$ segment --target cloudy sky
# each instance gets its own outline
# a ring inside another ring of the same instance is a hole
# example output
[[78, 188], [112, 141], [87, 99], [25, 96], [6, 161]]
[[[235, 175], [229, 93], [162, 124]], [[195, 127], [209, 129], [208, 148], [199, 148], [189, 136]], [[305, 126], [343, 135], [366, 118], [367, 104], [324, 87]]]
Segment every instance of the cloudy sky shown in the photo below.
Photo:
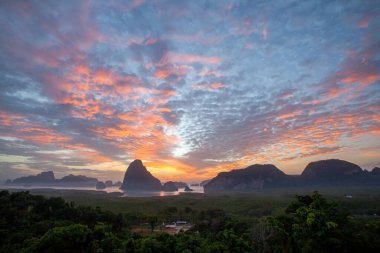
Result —
[[172, 180], [196, 181], [213, 177], [218, 173], [256, 163], [272, 163], [288, 174], [299, 174], [309, 162], [322, 159], [339, 158], [356, 163], [366, 170], [380, 165], [380, 4], [376, 1], [167, 1], [163, 0], [105, 1], [9, 1], [0, 2], [0, 180], [52, 170], [60, 177], [67, 174], [84, 174], [102, 179], [120, 180], [130, 161], [141, 158], [151, 172], [163, 181]]

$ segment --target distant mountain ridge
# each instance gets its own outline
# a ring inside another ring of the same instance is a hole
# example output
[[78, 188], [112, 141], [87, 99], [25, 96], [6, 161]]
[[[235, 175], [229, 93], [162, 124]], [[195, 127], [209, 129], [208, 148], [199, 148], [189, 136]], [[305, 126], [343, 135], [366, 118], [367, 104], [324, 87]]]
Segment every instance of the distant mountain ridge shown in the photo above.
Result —
[[17, 178], [12, 181], [12, 183], [16, 184], [35, 183], [53, 183], [56, 181], [54, 173], [51, 171], [47, 171], [49, 172], [43, 172], [39, 174], [35, 175], [28, 176]]
[[375, 169], [370, 173], [363, 171], [361, 167], [355, 164], [343, 160], [335, 159], [328, 159], [309, 163], [304, 170], [301, 175], [297, 176], [288, 175], [283, 172], [273, 165], [269, 164], [260, 165], [260, 164], [251, 165], [244, 169], [239, 169], [228, 172], [222, 172], [208, 182], [204, 187], [205, 192], [220, 191], [247, 191], [261, 189], [284, 187], [313, 186], [321, 185], [330, 186], [347, 185], [351, 186], [360, 185], [375, 185], [380, 186], [380, 178], [379, 169]]
[[259, 165], [261, 164], [256, 164], [248, 167], [244, 169], [239, 169], [228, 172], [222, 172], [218, 174], [216, 178], [211, 179], [208, 183], [204, 185], [205, 190], [238, 190], [250, 190], [266, 188], [276, 186], [281, 186], [286, 184], [286, 180], [290, 177], [273, 165], [269, 164]]
[[357, 165], [343, 160], [335, 159], [328, 160], [323, 160], [309, 163], [304, 170], [301, 175], [304, 179], [325, 179], [332, 180], [344, 177], [351, 177], [357, 175], [361, 175], [365, 172]]
[[71, 174], [60, 179], [56, 179], [53, 171], [49, 171], [45, 172], [41, 172], [40, 174], [22, 177], [11, 180], [8, 181], [8, 184], [17, 185], [36, 185], [59, 186], [88, 186], [90, 187], [95, 186], [98, 181], [96, 178], [88, 177], [81, 175], [73, 175]]
[[[326, 186], [380, 186], [380, 168], [376, 167], [370, 172], [364, 170], [358, 165], [343, 160], [335, 159], [328, 159], [309, 163], [305, 168], [301, 175], [288, 175], [272, 164], [257, 164], [249, 166], [243, 169], [238, 169], [227, 172], [222, 172], [212, 179], [203, 181], [202, 184], [205, 192], [220, 191], [247, 191], [274, 188], [289, 187]], [[155, 178], [146, 168], [143, 164], [141, 160], [135, 160], [128, 166], [123, 181], [112, 185], [112, 181], [106, 181], [106, 187], [115, 186], [120, 186], [120, 189], [125, 190], [156, 191], [176, 191], [187, 184], [182, 182], [168, 182], [162, 185], [159, 179]], [[73, 175], [71, 174], [60, 179], [56, 179], [53, 171], [47, 171], [36, 175], [17, 178], [13, 180], [7, 180], [7, 184], [12, 185], [32, 186], [41, 185], [45, 186], [82, 187], [94, 187], [99, 183], [98, 179], [80, 175]]]

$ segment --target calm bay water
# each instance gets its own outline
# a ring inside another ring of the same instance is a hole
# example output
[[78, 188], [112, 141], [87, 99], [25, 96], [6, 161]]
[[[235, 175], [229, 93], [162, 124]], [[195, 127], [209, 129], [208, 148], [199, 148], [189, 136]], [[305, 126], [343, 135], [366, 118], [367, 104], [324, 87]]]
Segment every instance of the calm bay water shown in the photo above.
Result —
[[75, 190], [90, 191], [94, 191], [112, 193], [116, 192], [123, 193], [123, 197], [141, 197], [164, 196], [172, 196], [182, 194], [200, 193], [204, 193], [203, 187], [199, 186], [191, 186], [189, 187], [195, 191], [189, 192], [184, 192], [184, 189], [180, 189], [176, 192], [154, 191], [123, 191], [116, 187], [109, 187], [103, 190], [96, 190], [95, 187], [63, 187], [41, 186], [36, 186], [26, 187], [18, 186], [2, 185], [0, 188], [5, 190], [10, 189], [25, 190], [25, 191], [29, 190], [38, 189], [45, 189], [68, 190]]
[[204, 191], [203, 187], [199, 186], [191, 186], [189, 187], [195, 191], [189, 192], [185, 192], [184, 189], [179, 189], [179, 191], [175, 192], [155, 191], [157, 192], [145, 191], [130, 191], [124, 192], [124, 195], [122, 196], [129, 197], [142, 197], [161, 196], [172, 196], [182, 194], [202, 193], [204, 193]]

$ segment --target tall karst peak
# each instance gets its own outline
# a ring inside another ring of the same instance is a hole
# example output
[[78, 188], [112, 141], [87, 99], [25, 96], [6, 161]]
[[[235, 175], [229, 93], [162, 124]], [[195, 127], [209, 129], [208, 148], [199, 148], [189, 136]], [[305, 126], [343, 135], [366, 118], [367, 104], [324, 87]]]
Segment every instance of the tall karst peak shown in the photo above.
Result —
[[162, 186], [160, 180], [154, 177], [146, 168], [143, 164], [142, 161], [137, 159], [130, 163], [125, 174], [122, 186], [121, 187], [122, 190], [137, 190], [154, 191], [158, 191], [162, 190]]

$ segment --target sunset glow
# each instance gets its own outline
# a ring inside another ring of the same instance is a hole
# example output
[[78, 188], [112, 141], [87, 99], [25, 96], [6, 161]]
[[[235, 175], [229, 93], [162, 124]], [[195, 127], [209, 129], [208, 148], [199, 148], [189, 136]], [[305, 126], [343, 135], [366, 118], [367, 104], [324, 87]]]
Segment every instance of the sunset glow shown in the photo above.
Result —
[[257, 163], [272, 163], [288, 174], [299, 174], [309, 162], [322, 159], [336, 158], [349, 160], [368, 170], [380, 165], [380, 6], [377, 1], [265, 1], [261, 3], [254, 1], [85, 1], [1, 1], [0, 6], [1, 31], [0, 36], [0, 180], [52, 170], [58, 177], [69, 174], [84, 174], [102, 179], [121, 180], [128, 165], [133, 159], [141, 159], [150, 171], [162, 181], [175, 180], [194, 182], [211, 178], [220, 172], [244, 167]]

